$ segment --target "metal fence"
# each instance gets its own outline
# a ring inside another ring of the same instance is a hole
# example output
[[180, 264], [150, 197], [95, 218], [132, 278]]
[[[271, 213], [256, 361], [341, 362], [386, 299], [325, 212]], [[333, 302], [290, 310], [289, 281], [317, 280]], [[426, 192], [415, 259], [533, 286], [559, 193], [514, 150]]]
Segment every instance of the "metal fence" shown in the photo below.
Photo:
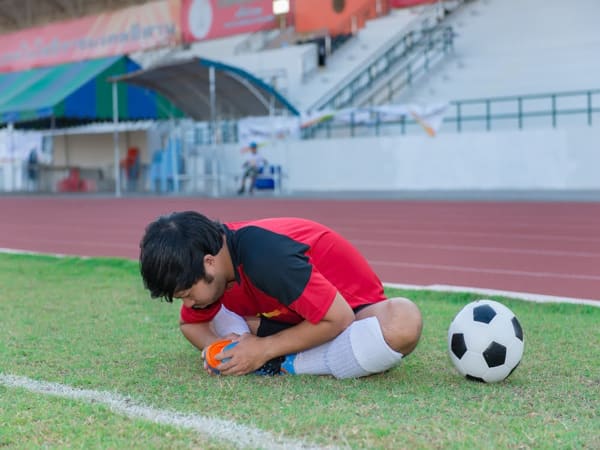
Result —
[[319, 109], [338, 109], [365, 104], [380, 104], [390, 100], [394, 94], [412, 84], [418, 78], [430, 70], [432, 66], [441, 60], [452, 50], [454, 34], [452, 28], [448, 26], [438, 26], [433, 28], [412, 30], [408, 32], [398, 41], [375, 59], [371, 64], [348, 81], [345, 87], [341, 89], [332, 97], [324, 103], [320, 104]]
[[[451, 101], [438, 133], [459, 132], [514, 130], [529, 128], [554, 128], [573, 125], [592, 126], [594, 122], [600, 120], [600, 90], [590, 90], [536, 94]], [[304, 135], [304, 139], [418, 134], [423, 132], [422, 123], [408, 117], [404, 117], [396, 121], [382, 121], [376, 114], [374, 120], [367, 123], [350, 120], [350, 123], [336, 123], [330, 122], [322, 123], [318, 129]]]

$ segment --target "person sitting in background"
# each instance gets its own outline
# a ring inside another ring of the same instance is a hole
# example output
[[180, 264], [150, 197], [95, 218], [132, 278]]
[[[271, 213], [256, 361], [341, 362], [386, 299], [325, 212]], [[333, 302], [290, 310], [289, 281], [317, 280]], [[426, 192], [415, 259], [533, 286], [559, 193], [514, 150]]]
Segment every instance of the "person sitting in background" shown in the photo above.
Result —
[[258, 147], [255, 142], [251, 142], [248, 147], [242, 148], [242, 153], [250, 153], [243, 165], [244, 172], [242, 178], [240, 187], [237, 193], [240, 195], [244, 193], [246, 189], [246, 180], [250, 179], [249, 193], [252, 194], [254, 190], [256, 179], [262, 167], [266, 166], [267, 162], [265, 158], [258, 154]]

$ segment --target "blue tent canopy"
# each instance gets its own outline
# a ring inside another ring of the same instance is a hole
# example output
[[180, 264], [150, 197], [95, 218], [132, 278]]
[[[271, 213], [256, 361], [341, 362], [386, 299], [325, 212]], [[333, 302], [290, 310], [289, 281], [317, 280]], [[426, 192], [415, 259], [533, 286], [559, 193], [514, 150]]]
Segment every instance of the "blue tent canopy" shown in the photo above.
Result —
[[[48, 129], [51, 125], [60, 126], [74, 125], [96, 121], [107, 121], [113, 119], [112, 84], [108, 79], [113, 76], [138, 71], [141, 67], [127, 56], [115, 56], [105, 58], [76, 62], [49, 67], [37, 68], [24, 71], [0, 74], [0, 123], [13, 123], [19, 126], [31, 126]], [[134, 86], [123, 85], [118, 87], [118, 108], [120, 120], [161, 119], [184, 116], [181, 111], [161, 95], [147, 89]]]

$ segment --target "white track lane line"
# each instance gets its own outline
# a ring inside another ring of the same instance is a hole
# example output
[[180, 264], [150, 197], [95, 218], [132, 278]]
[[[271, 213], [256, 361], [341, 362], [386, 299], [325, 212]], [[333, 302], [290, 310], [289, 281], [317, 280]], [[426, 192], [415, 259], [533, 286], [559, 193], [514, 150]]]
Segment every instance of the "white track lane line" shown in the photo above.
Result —
[[110, 392], [75, 388], [61, 384], [36, 380], [20, 376], [0, 373], [0, 385], [12, 388], [21, 388], [31, 392], [76, 400], [89, 403], [100, 404], [108, 408], [113, 412], [135, 419], [141, 419], [154, 423], [192, 430], [220, 441], [226, 440], [240, 448], [283, 449], [319, 449], [323, 448], [304, 442], [285, 438], [281, 436], [230, 421], [174, 411], [153, 408], [126, 397]]
[[521, 254], [536, 255], [570, 257], [595, 258], [600, 258], [600, 252], [584, 252], [578, 251], [556, 250], [527, 249], [517, 248], [479, 246], [464, 245], [426, 244], [422, 243], [379, 241], [373, 240], [351, 239], [351, 242], [356, 245], [361, 245], [379, 247], [393, 247], [422, 249], [445, 250], [459, 250], [468, 252]]
[[[519, 239], [521, 240], [544, 241], [571, 242], [583, 242], [587, 243], [594, 242], [600, 242], [600, 238], [576, 236], [566, 236], [558, 234], [547, 235], [519, 233], [503, 233], [499, 232], [493, 233], [489, 232], [467, 231], [439, 230], [413, 229], [388, 229], [386, 230], [376, 230], [376, 233], [381, 234], [399, 235], [404, 236], [410, 235], [449, 236], [480, 237], [487, 237], [495, 239], [500, 238], [509, 238], [513, 240]], [[350, 232], [357, 232], [364, 233], [364, 228], [346, 227], [342, 226], [336, 228], [337, 231], [344, 232], [347, 238], [351, 240]]]
[[580, 304], [592, 306], [596, 307], [600, 307], [600, 300], [586, 299], [567, 297], [544, 295], [531, 293], [510, 291], [497, 290], [482, 288], [447, 285], [419, 285], [391, 283], [385, 282], [384, 286], [392, 288], [411, 290], [420, 290], [442, 292], [449, 292], [472, 293], [490, 296], [499, 296], [532, 302], [545, 303], [559, 303]]
[[600, 281], [600, 276], [594, 275], [566, 274], [554, 272], [538, 272], [517, 270], [497, 269], [487, 269], [465, 266], [447, 265], [397, 262], [391, 261], [374, 260], [368, 259], [371, 265], [413, 268], [420, 269], [431, 269], [449, 271], [475, 273], [496, 274], [525, 277], [574, 279], [577, 280]]

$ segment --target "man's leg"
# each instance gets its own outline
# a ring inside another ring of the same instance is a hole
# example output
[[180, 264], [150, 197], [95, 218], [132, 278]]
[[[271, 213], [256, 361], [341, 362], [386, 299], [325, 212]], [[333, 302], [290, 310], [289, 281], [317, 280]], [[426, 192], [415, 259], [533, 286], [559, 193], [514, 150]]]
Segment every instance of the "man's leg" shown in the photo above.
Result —
[[252, 332], [244, 318], [226, 308], [223, 304], [216, 316], [212, 319], [211, 324], [216, 335], [220, 337], [224, 337], [232, 333], [240, 335]]
[[257, 169], [253, 169], [250, 173], [249, 175], [250, 181], [249, 193], [252, 194], [254, 191], [255, 186], [258, 175], [258, 171]]
[[238, 194], [243, 194], [245, 191], [245, 187], [246, 175], [242, 176], [241, 185], [238, 191]]
[[[352, 378], [365, 376], [385, 371], [396, 365], [406, 356], [413, 351], [419, 341], [422, 329], [422, 318], [418, 307], [408, 299], [394, 298], [369, 305], [356, 312], [356, 320], [350, 326], [334, 339], [319, 346], [286, 357], [276, 358], [265, 365], [265, 374], [277, 373], [280, 365], [284, 371], [294, 374], [332, 375], [338, 378]], [[263, 318], [246, 318], [249, 331], [258, 336], [266, 336], [274, 334], [292, 325]], [[222, 314], [223, 308], [213, 321], [213, 326], [217, 329], [216, 321], [221, 323], [219, 335], [223, 336], [232, 332], [240, 333], [234, 330], [245, 328], [241, 323], [245, 319], [228, 310]]]
[[330, 343], [327, 353], [327, 363], [332, 374], [338, 378], [353, 378], [383, 372], [398, 364], [401, 359], [413, 351], [420, 338], [422, 327], [422, 320], [420, 312], [416, 305], [406, 298], [394, 298], [367, 306], [356, 313], [356, 321]]
[[412, 352], [417, 345], [421, 335], [423, 323], [419, 308], [411, 301], [405, 298], [391, 298], [387, 300], [372, 304], [363, 308], [356, 313], [356, 321], [370, 317], [377, 317], [385, 342], [394, 350], [402, 353], [406, 356]]
[[[364, 307], [356, 313], [356, 320], [345, 330], [333, 340], [316, 347], [286, 357], [282, 363], [282, 369], [288, 373], [303, 374], [331, 374], [338, 378], [351, 378], [364, 376], [385, 371], [398, 364], [401, 359], [413, 351], [420, 338], [422, 327], [422, 319], [418, 307], [408, 299], [400, 298], [393, 298]], [[268, 335], [279, 331], [275, 322], [262, 319], [257, 335]]]

